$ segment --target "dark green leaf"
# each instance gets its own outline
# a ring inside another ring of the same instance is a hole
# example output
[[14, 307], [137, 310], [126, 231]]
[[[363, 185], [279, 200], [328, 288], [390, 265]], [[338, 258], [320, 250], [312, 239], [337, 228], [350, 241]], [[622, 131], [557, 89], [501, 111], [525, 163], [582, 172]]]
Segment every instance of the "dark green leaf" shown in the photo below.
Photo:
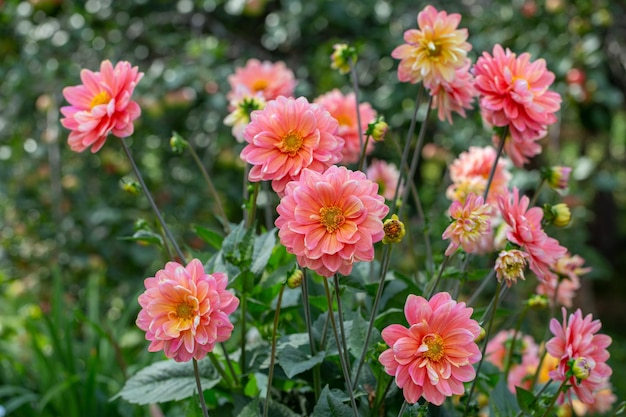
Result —
[[517, 402], [522, 411], [526, 413], [530, 413], [534, 404], [536, 399], [533, 393], [522, 388], [516, 385], [516, 394]]
[[241, 411], [238, 415], [237, 417], [260, 417], [261, 415], [259, 407], [259, 402], [257, 398], [255, 398], [255, 399], [246, 405]]
[[252, 263], [250, 267], [251, 272], [257, 275], [262, 274], [267, 265], [276, 243], [276, 229], [273, 229], [255, 238]]
[[506, 381], [504, 379], [500, 379], [494, 390], [491, 392], [489, 405], [490, 409], [490, 415], [496, 417], [506, 417], [515, 416], [520, 410], [515, 397], [508, 389]]
[[217, 232], [195, 224], [194, 229], [196, 233], [200, 238], [211, 246], [218, 250], [221, 248], [224, 238]]
[[313, 368], [314, 366], [323, 362], [325, 356], [325, 352], [318, 352], [316, 355], [312, 356], [300, 350], [289, 345], [282, 345], [281, 349], [277, 351], [277, 358], [278, 362], [284, 371], [286, 375], [290, 378], [301, 373]]
[[351, 417], [354, 415], [350, 407], [343, 403], [340, 396], [341, 392], [336, 390], [330, 391], [327, 384], [323, 389], [317, 404], [316, 404], [311, 417]]
[[159, 234], [146, 230], [140, 230], [136, 232], [131, 236], [123, 237], [119, 239], [122, 240], [135, 241], [140, 243], [147, 244], [153, 244], [161, 246], [162, 244], [162, 238]]

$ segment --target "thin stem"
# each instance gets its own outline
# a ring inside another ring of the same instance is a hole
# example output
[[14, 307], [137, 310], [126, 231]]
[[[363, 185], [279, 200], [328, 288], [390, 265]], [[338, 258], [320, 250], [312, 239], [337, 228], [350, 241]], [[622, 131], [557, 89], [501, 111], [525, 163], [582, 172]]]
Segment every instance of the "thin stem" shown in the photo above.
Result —
[[489, 194], [491, 184], [492, 184], [495, 173], [497, 169], [499, 159], [503, 152], [505, 141], [506, 141], [509, 129], [507, 124], [503, 129], [499, 144], [497, 151], [496, 157], [495, 159], [488, 178], [483, 196], [484, 203], [486, 202]]
[[498, 301], [499, 300], [501, 283], [498, 282], [495, 293], [494, 297], [493, 308], [490, 313], [490, 319], [486, 331], [485, 339], [481, 353], [481, 358], [477, 366], [476, 372], [476, 376], [472, 382], [471, 387], [466, 400], [465, 406], [465, 410], [464, 414], [467, 415], [469, 405], [475, 389], [477, 383], [478, 377], [482, 364], [484, 360], [487, 346], [488, 342], [491, 332], [497, 307]]
[[[247, 311], [247, 293], [244, 288], [241, 295], [241, 301], [240, 305], [241, 309], [241, 330], [240, 347], [241, 351], [240, 358], [240, 368], [243, 376], [246, 372], [246, 349], [245, 351], [246, 343], [246, 333]], [[245, 277], [242, 278], [245, 280]]]
[[234, 367], [230, 358], [224, 342], [221, 342], [220, 344], [222, 348], [222, 352], [226, 361], [227, 366], [235, 384], [236, 386], [237, 382], [237, 378], [236, 373]]
[[169, 228], [165, 222], [150, 192], [147, 187], [143, 178], [128, 147], [124, 138], [121, 138], [122, 147], [142, 188], [150, 204], [153, 211], [176, 252], [181, 261], [186, 264], [185, 257], [172, 234]]
[[356, 65], [352, 57], [350, 57], [349, 62], [350, 71], [354, 94], [355, 94], [355, 100], [357, 120], [357, 124], [359, 139], [359, 143], [364, 156], [365, 154], [365, 148], [363, 142], [363, 134], [362, 130], [360, 109], [359, 104], [360, 104], [359, 93], [359, 89], [358, 78], [356, 70]]
[[436, 278], [432, 283], [431, 287], [426, 296], [426, 299], [430, 299], [434, 292], [443, 274], [443, 272], [450, 258], [450, 256], [445, 256], [445, 257], [440, 266], [438, 274]]
[[357, 170], [362, 171], [364, 166], [367, 151], [366, 153], [367, 146], [371, 137], [371, 135], [367, 135], [364, 143], [362, 146], [361, 154], [359, 160], [358, 167], [357, 165]]
[[564, 379], [559, 387], [545, 412], [542, 416], [544, 417], [548, 417], [561, 392], [564, 388], [567, 382], [567, 378], [565, 379]]
[[[313, 334], [313, 328], [312, 324], [308, 292], [308, 284], [306, 270], [304, 268], [303, 273], [302, 287], [303, 306], [305, 321], [309, 338], [309, 343], [312, 357], [318, 352], [317, 351]], [[321, 375], [319, 364], [314, 366], [313, 371], [313, 386], [315, 394], [315, 399], [318, 400], [321, 393]]]
[[197, 360], [193, 358], [194, 375], [195, 377], [196, 385], [198, 392], [200, 403], [204, 417], [209, 417], [209, 416], [203, 393], [199, 371]]
[[334, 317], [334, 312], [332, 299], [328, 283], [326, 278], [323, 279], [325, 289], [328, 307], [328, 314], [330, 317], [331, 326], [333, 330], [341, 366], [345, 381], [346, 386], [350, 399], [354, 417], [358, 417], [356, 402], [352, 388], [349, 371], [345, 362], [345, 358], [342, 352], [341, 344]]
[[[551, 378], [546, 384], [545, 383], [536, 395], [535, 393], [535, 399], [529, 405], [531, 408], [534, 404], [547, 388], [552, 384], [553, 380]], [[524, 414], [524, 410], [520, 410], [516, 417], [520, 417]]]
[[225, 213], [221, 200], [217, 191], [204, 166], [197, 153], [191, 143], [187, 142], [187, 147], [190, 153], [201, 173], [206, 183], [210, 193], [215, 201], [218, 216], [221, 218], [222, 225], [225, 233], [229, 235], [230, 231], [229, 220]]
[[278, 326], [280, 310], [283, 294], [287, 283], [283, 283], [280, 290], [277, 301], [277, 304], [274, 317], [272, 339], [271, 348], [270, 365], [268, 375], [267, 389], [266, 396], [264, 404], [263, 417], [267, 417], [268, 414], [270, 398], [271, 398], [270, 392], [272, 385], [275, 364], [276, 354], [276, 344], [277, 338], [276, 338]]
[[350, 358], [347, 343], [345, 330], [344, 323], [344, 318], [342, 309], [342, 305], [340, 291], [338, 274], [334, 274], [334, 278], [333, 278], [335, 289], [335, 293], [337, 301], [337, 309], [339, 321], [339, 331], [341, 339], [343, 351], [345, 359], [346, 367], [348, 369], [349, 375], [351, 374], [350, 369]]
[[528, 304], [527, 304], [520, 315], [517, 321], [509, 349], [508, 354], [506, 358], [506, 363], [504, 369], [504, 381], [508, 380], [508, 376], [510, 370], [515, 349], [515, 345], [516, 339], [520, 331], [522, 323], [525, 318], [529, 308]]
[[530, 202], [529, 207], [534, 207], [536, 204], [540, 193], [542, 189], [546, 182], [545, 179], [542, 179], [542, 180], [534, 194]]
[[481, 283], [477, 289], [474, 292], [470, 298], [467, 303], [468, 306], [472, 306], [474, 302], [475, 302], [482, 292], [487, 286], [491, 281], [495, 274], [495, 270], [493, 268], [483, 279]]
[[[550, 332], [549, 325], [550, 319], [555, 316], [556, 310], [556, 306], [558, 295], [558, 289], [561, 281], [558, 281], [554, 291], [552, 302], [550, 308], [548, 324], [544, 332], [544, 336], [542, 340], [546, 340]], [[536, 385], [543, 363], [547, 354], [547, 351], [544, 344], [543, 352], [540, 358], [539, 363], [531, 384], [531, 389]]]
[[259, 191], [260, 183], [256, 182], [253, 186], [253, 193], [248, 202], [248, 208], [246, 220], [246, 229], [250, 229], [254, 223], [257, 205], [257, 199]]
[[226, 373], [217, 359], [214, 353], [213, 352], [209, 352], [207, 356], [208, 356], [211, 362], [217, 371], [224, 380], [230, 387], [234, 387], [234, 383]]
[[405, 400], [402, 405], [398, 414], [398, 417], [402, 417], [404, 415], [406, 408], [408, 404], [406, 400]]
[[364, 364], [373, 327], [375, 319], [377, 315], [380, 300], [383, 292], [386, 275], [390, 261], [391, 244], [388, 244], [385, 249], [385, 252], [383, 256], [383, 263], [381, 266], [381, 271], [377, 291], [371, 311], [368, 326], [363, 344], [363, 347], [359, 359], [357, 363], [357, 367], [353, 382], [353, 389], [356, 389], [361, 371]]

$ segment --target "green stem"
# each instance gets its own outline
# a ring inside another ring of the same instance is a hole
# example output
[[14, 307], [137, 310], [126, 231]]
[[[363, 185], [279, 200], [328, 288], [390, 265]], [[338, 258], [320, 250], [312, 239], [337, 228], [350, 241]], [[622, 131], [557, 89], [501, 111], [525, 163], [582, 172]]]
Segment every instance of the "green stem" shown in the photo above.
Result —
[[495, 316], [495, 312], [497, 309], [497, 305], [499, 300], [501, 284], [499, 281], [496, 287], [496, 291], [494, 297], [493, 308], [490, 312], [490, 317], [488, 326], [487, 326], [485, 338], [483, 346], [481, 353], [481, 358], [477, 366], [476, 372], [476, 376], [472, 382], [471, 387], [466, 400], [465, 407], [464, 415], [467, 415], [468, 410], [471, 399], [475, 390], [481, 367], [485, 357], [486, 350], [493, 325], [494, 320]]
[[406, 400], [405, 400], [402, 405], [398, 414], [398, 417], [402, 417], [404, 415], [406, 408], [408, 404]]
[[567, 382], [567, 378], [563, 380], [561, 384], [557, 390], [548, 407], [545, 412], [542, 416], [544, 417], [548, 417], [551, 411], [559, 396], [564, 389], [564, 386], [565, 388]]
[[468, 306], [472, 306], [482, 292], [487, 286], [495, 275], [495, 271], [493, 268], [483, 279], [479, 286], [474, 292], [470, 298], [467, 303]]
[[241, 295], [241, 301], [240, 305], [241, 309], [241, 332], [240, 347], [241, 351], [240, 358], [240, 364], [241, 374], [245, 376], [246, 370], [246, 333], [247, 311], [247, 293], [244, 288]]
[[450, 258], [449, 256], [445, 256], [440, 266], [438, 274], [436, 278], [432, 283], [431, 287], [427, 293], [426, 298], [426, 299], [430, 299], [431, 297], [434, 293], [443, 274], [443, 272]]
[[175, 250], [182, 263], [186, 264], [185, 256], [178, 245], [169, 228], [165, 222], [150, 192], [147, 187], [143, 178], [128, 147], [124, 138], [121, 138], [122, 147], [142, 188], [149, 202], [151, 207], [163, 229]]
[[[302, 287], [303, 306], [305, 321], [309, 338], [310, 351], [312, 356], [316, 355], [317, 351], [313, 334], [313, 330], [308, 293], [308, 284], [306, 270], [304, 268], [303, 273]], [[321, 378], [320, 365], [318, 364], [313, 367], [313, 385], [316, 401], [318, 400], [321, 393]]]
[[345, 381], [346, 386], [350, 399], [354, 417], [359, 417], [353, 390], [350, 378], [350, 374], [342, 351], [341, 342], [338, 333], [336, 323], [334, 317], [334, 312], [333, 303], [328, 283], [326, 277], [323, 280], [326, 294], [328, 309], [328, 314], [330, 317], [331, 326], [333, 330], [341, 366]]
[[503, 129], [499, 144], [497, 151], [496, 157], [495, 159], [488, 178], [483, 196], [483, 199], [486, 204], [487, 198], [488, 197], [491, 185], [496, 172], [499, 160], [503, 152], [504, 145], [507, 138], [508, 133], [509, 129], [507, 124]]
[[231, 360], [224, 342], [221, 342], [220, 344], [222, 348], [222, 352], [226, 361], [227, 366], [232, 377], [235, 385], [236, 386], [238, 382], [237, 381], [237, 375]]
[[[359, 139], [359, 143], [362, 150], [363, 155], [365, 155], [365, 147], [363, 143], [363, 135], [361, 121], [361, 117], [359, 105], [360, 104], [359, 93], [359, 89], [358, 78], [356, 70], [356, 66], [354, 61], [352, 57], [350, 57], [349, 62], [350, 71], [354, 94], [355, 94], [357, 124]], [[363, 165], [359, 165], [360, 167]]]
[[534, 207], [536, 204], [541, 191], [546, 182], [543, 178], [537, 189], [530, 202], [529, 207]]
[[365, 141], [365, 142], [362, 147], [362, 149], [357, 168], [357, 170], [362, 171], [364, 166], [366, 156], [366, 152], [367, 146], [371, 137], [371, 135], [367, 135]]
[[[561, 281], [559, 280], [555, 288], [552, 301], [550, 308], [548, 324], [544, 332], [544, 336], [542, 340], [547, 340], [548, 336], [550, 332], [549, 325], [550, 319], [555, 316], [556, 310], [556, 306], [558, 295], [558, 289]], [[547, 354], [547, 351], [544, 344], [543, 352], [540, 358], [539, 363], [531, 384], [531, 390], [536, 384], [544, 361]]]
[[509, 373], [512, 363], [513, 356], [515, 351], [515, 345], [516, 339], [520, 331], [523, 322], [529, 309], [528, 303], [526, 305], [517, 321], [509, 349], [508, 354], [506, 358], [506, 363], [504, 369], [504, 380], [507, 381]]
[[253, 186], [253, 193], [248, 202], [248, 207], [246, 221], [245, 226], [248, 231], [254, 224], [257, 205], [257, 199], [260, 187], [260, 183], [256, 182]]
[[222, 225], [225, 233], [228, 234], [230, 233], [230, 228], [228, 218], [225, 213], [221, 200], [217, 191], [204, 166], [197, 153], [191, 143], [187, 142], [189, 151], [196, 164], [200, 171], [206, 183], [210, 193], [215, 201], [218, 215], [221, 219]]
[[200, 403], [204, 417], [209, 417], [209, 416], [203, 393], [199, 371], [197, 360], [194, 358], [191, 360], [193, 361], [194, 373], [196, 385], [198, 392]]
[[337, 309], [339, 321], [339, 329], [346, 366], [350, 375], [351, 375], [350, 368], [350, 357], [348, 349], [346, 336], [344, 324], [344, 318], [342, 308], [342, 304], [340, 292], [339, 281], [338, 274], [334, 274], [334, 278], [333, 279], [335, 288], [335, 292], [337, 301]]
[[[547, 388], [550, 386], [553, 381], [554, 380], [550, 380], [545, 384], [543, 386], [537, 394], [535, 394], [535, 399], [529, 405], [529, 407], [533, 407], [536, 402]], [[524, 410], [520, 410], [518, 414], [514, 417], [520, 417], [524, 414]]]
[[277, 301], [277, 304], [274, 317], [272, 339], [271, 349], [270, 364], [268, 375], [267, 389], [266, 396], [264, 404], [263, 417], [267, 417], [269, 408], [270, 399], [271, 397], [270, 393], [272, 385], [276, 355], [276, 344], [277, 338], [276, 338], [278, 326], [280, 310], [283, 294], [287, 283], [283, 283], [280, 290]]
[[207, 356], [208, 356], [211, 362], [224, 381], [232, 388], [234, 385], [233, 381], [230, 378], [226, 373], [217, 359], [214, 353], [213, 352], [209, 352]]

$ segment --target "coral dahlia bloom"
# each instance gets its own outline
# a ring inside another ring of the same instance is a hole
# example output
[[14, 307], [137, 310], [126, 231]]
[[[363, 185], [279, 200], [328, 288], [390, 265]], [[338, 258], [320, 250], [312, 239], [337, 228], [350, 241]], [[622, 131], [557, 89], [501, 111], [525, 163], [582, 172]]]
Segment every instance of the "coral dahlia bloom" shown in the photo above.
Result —
[[[548, 90], [555, 78], [553, 73], [547, 70], [545, 60], [541, 59], [531, 62], [529, 53], [523, 53], [518, 57], [507, 48], [506, 52], [500, 45], [494, 45], [493, 56], [486, 52], [478, 59], [474, 68], [475, 76], [475, 86], [480, 95], [479, 101], [485, 121], [494, 126], [508, 126], [511, 135], [511, 139], [522, 155], [532, 157], [538, 145], [534, 142], [545, 135], [548, 126], [554, 123], [557, 119], [555, 114], [560, 108], [561, 98], [559, 94]], [[523, 152], [524, 145], [532, 148], [532, 152]]]
[[526, 196], [519, 197], [519, 190], [514, 188], [511, 196], [505, 197], [499, 196], [498, 203], [501, 214], [509, 229], [506, 234], [507, 240], [520, 246], [529, 256], [529, 267], [537, 276], [541, 280], [546, 280], [554, 274], [549, 270], [556, 263], [558, 259], [566, 254], [567, 250], [555, 239], [548, 236], [541, 227], [541, 221], [543, 217], [543, 210], [538, 207], [528, 208], [530, 199]]
[[[554, 336], [545, 346], [549, 354], [559, 359], [559, 364], [556, 370], [552, 371], [549, 375], [556, 381], [566, 381], [571, 387], [565, 395], [560, 395], [559, 404], [563, 403], [566, 397], [571, 404], [572, 390], [580, 401], [587, 404], [593, 404], [595, 400], [594, 393], [605, 386], [612, 372], [611, 368], [606, 363], [610, 355], [607, 349], [612, 340], [609, 336], [597, 333], [601, 328], [600, 320], [593, 320], [591, 313], [583, 318], [581, 310], [578, 309], [567, 317], [566, 309], [562, 307], [563, 319], [562, 323], [553, 318], [550, 322], [550, 329]], [[568, 376], [572, 360], [585, 363], [586, 377], [578, 381], [575, 376]]]
[[118, 62], [114, 68], [110, 61], [106, 60], [101, 63], [100, 72], [93, 72], [87, 69], [80, 70], [81, 85], [67, 87], [63, 89], [63, 95], [71, 106], [63, 106], [60, 110], [64, 117], [60, 120], [64, 127], [71, 130], [68, 140], [71, 150], [81, 152], [90, 147], [93, 154], [102, 148], [109, 134], [122, 138], [130, 136], [134, 130], [133, 121], [140, 116], [141, 110], [138, 104], [130, 99], [136, 86], [143, 76], [136, 67], [132, 67], [130, 63], [125, 61]]
[[303, 168], [309, 168], [320, 172], [341, 160], [344, 140], [337, 135], [338, 123], [320, 104], [310, 104], [304, 96], [296, 99], [279, 96], [276, 100], [267, 102], [265, 109], [251, 112], [251, 121], [244, 130], [243, 136], [248, 143], [241, 153], [241, 158], [252, 165], [248, 179], [253, 182], [271, 179], [273, 189], [281, 195], [287, 183], [298, 178]]
[[146, 339], [152, 341], [148, 349], [152, 352], [163, 350], [166, 356], [178, 362], [188, 361], [193, 358], [200, 360], [213, 350], [215, 343], [226, 341], [234, 329], [227, 316], [235, 311], [239, 303], [239, 299], [226, 289], [228, 281], [226, 274], [217, 272], [212, 274], [205, 273], [202, 263], [195, 258], [186, 267], [176, 262], [168, 262], [163, 270], [159, 270], [154, 276], [145, 280], [146, 291], [137, 299], [142, 308], [136, 321], [137, 326], [146, 332]]
[[[379, 193], [387, 200], [393, 200], [400, 175], [400, 174], [395, 164], [386, 162], [382, 160], [373, 159], [367, 169], [367, 178], [375, 182], [379, 185]], [[403, 191], [403, 183], [398, 191], [398, 196], [401, 196]]]
[[446, 120], [452, 125], [452, 112], [455, 112], [465, 118], [466, 114], [465, 109], [472, 109], [472, 103], [478, 94], [474, 86], [474, 76], [469, 72], [471, 62], [467, 61], [466, 65], [460, 68], [456, 69], [456, 74], [452, 81], [439, 83], [433, 86], [427, 86], [430, 90], [430, 95], [433, 97], [432, 108], [438, 110], [438, 118], [442, 121]]
[[267, 101], [275, 99], [280, 96], [289, 97], [293, 95], [297, 82], [292, 71], [282, 62], [273, 63], [269, 61], [260, 61], [256, 59], [249, 59], [244, 67], [235, 69], [235, 74], [228, 76], [228, 81], [231, 87], [231, 91], [227, 95], [228, 100], [232, 100], [236, 94], [236, 90], [241, 86], [245, 86], [250, 91], [251, 95], [255, 95], [260, 92]]
[[472, 365], [480, 360], [481, 354], [475, 341], [480, 333], [480, 326], [471, 317], [473, 309], [466, 307], [465, 302], [458, 303], [447, 293], [443, 292], [434, 295], [430, 300], [410, 294], [403, 309], [410, 328], [395, 323], [382, 330], [382, 337], [390, 347], [379, 356], [379, 360], [388, 374], [394, 376], [396, 384], [402, 389], [404, 397], [408, 403], [416, 403], [420, 397], [436, 405], [441, 405], [446, 397], [463, 394], [465, 390], [463, 383], [471, 381], [475, 378], [475, 371]]
[[[315, 103], [323, 105], [326, 110], [338, 121], [339, 127], [336, 135], [340, 137], [346, 141], [343, 150], [343, 158], [341, 162], [345, 164], [358, 162], [365, 140], [365, 132], [367, 131], [369, 123], [375, 120], [378, 115], [368, 102], [363, 102], [359, 104], [362, 137], [359, 139], [359, 125], [357, 117], [356, 102], [354, 93], [350, 93], [346, 95], [342, 94], [340, 90], [335, 89], [313, 100]], [[374, 141], [370, 140], [367, 145], [366, 154], [372, 153], [374, 147]]]
[[309, 268], [327, 278], [338, 272], [344, 275], [350, 274], [354, 261], [371, 261], [374, 257], [374, 244], [384, 237], [382, 220], [390, 210], [384, 203], [384, 198], [377, 193], [378, 185], [366, 178], [364, 173], [359, 171], [353, 172], [344, 167], [332, 166], [322, 173], [307, 169], [303, 170], [299, 180], [288, 183], [285, 189], [285, 194], [277, 208], [279, 216], [275, 222], [279, 230], [280, 241], [290, 253], [295, 253], [300, 266]]
[[489, 233], [491, 229], [491, 225], [490, 218], [491, 208], [488, 204], [484, 204], [483, 198], [474, 194], [470, 194], [463, 205], [460, 201], [454, 201], [451, 205], [449, 211], [450, 215], [453, 220], [451, 224], [447, 227], [442, 236], [443, 239], [452, 239], [445, 253], [446, 257], [452, 254], [461, 246], [466, 253], [472, 253], [477, 250], [485, 234]]
[[461, 19], [461, 15], [456, 13], [448, 15], [445, 11], [438, 12], [433, 6], [428, 5], [418, 14], [417, 21], [419, 30], [411, 29], [405, 31], [404, 36], [405, 43], [395, 48], [392, 52], [392, 57], [401, 60], [398, 69], [398, 77], [401, 82], [417, 83], [423, 81], [428, 85], [433, 86], [442, 82], [452, 82], [456, 75], [456, 70], [465, 65], [467, 53], [472, 47], [467, 41], [468, 33], [467, 29], [456, 29]]

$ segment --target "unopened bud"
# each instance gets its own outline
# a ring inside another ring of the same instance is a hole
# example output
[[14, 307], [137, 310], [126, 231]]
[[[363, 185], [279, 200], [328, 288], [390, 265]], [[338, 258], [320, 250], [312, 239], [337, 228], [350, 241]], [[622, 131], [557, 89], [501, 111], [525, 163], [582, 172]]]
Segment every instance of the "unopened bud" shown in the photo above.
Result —
[[554, 166], [544, 171], [543, 176], [547, 182], [550, 187], [556, 190], [563, 190], [567, 189], [570, 175], [572, 169], [570, 167], [562, 166]]
[[123, 181], [122, 184], [122, 189], [126, 192], [132, 195], [137, 195], [141, 191], [141, 187], [139, 183], [135, 181]]
[[288, 277], [287, 282], [287, 286], [292, 289], [298, 288], [301, 284], [304, 277], [303, 271], [299, 269], [295, 269], [293, 273]]
[[480, 343], [486, 336], [486, 331], [482, 326], [480, 329], [480, 332], [478, 336], [475, 340], [475, 343]]
[[530, 308], [537, 309], [543, 309], [547, 307], [548, 305], [548, 299], [545, 295], [541, 295], [537, 294], [532, 296], [528, 299], [527, 303]]
[[385, 234], [382, 240], [383, 244], [395, 243], [399, 243], [405, 235], [406, 232], [404, 224], [401, 222], [396, 214], [393, 214], [390, 218], [384, 221], [383, 225], [383, 229]]
[[140, 218], [136, 220], [133, 227], [135, 231], [144, 230], [150, 229], [149, 228], [148, 223], [145, 219], [141, 218]]
[[579, 357], [575, 359], [574, 358], [571, 368], [573, 374], [579, 382], [588, 378], [592, 370], [592, 362], [583, 357]]
[[187, 141], [179, 134], [177, 132], [173, 132], [172, 136], [170, 139], [170, 146], [173, 152], [179, 154], [183, 152], [184, 150], [188, 145]]
[[330, 55], [331, 61], [331, 68], [338, 70], [341, 74], [345, 74], [349, 73], [351, 69], [350, 63], [351, 59], [353, 64], [357, 62], [357, 56], [356, 49], [346, 44], [340, 43], [342, 44], [336, 44], [333, 46], [334, 52]]
[[552, 221], [555, 226], [559, 227], [563, 227], [567, 226], [570, 222], [571, 218], [571, 213], [569, 207], [563, 203], [558, 203], [560, 204], [552, 205], [551, 210], [553, 215], [553, 219]]
[[380, 117], [368, 125], [368, 130], [367, 128], [366, 134], [372, 137], [376, 141], [383, 141], [389, 129], [389, 127], [382, 117]]

